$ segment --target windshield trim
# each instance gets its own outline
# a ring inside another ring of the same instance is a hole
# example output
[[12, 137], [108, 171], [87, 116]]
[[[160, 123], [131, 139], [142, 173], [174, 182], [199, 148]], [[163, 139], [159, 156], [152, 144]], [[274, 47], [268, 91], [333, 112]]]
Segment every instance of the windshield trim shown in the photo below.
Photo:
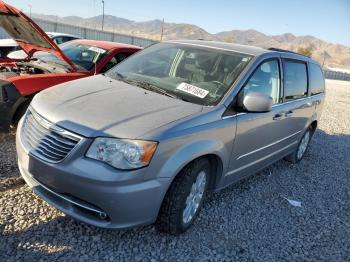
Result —
[[247, 55], [254, 57], [256, 57], [256, 54], [246, 52], [238, 51], [237, 50], [224, 48], [212, 46], [202, 44], [186, 43], [187, 42], [166, 41], [162, 42], [165, 43], [174, 44], [185, 45], [199, 47], [211, 49], [213, 49], [225, 51], [242, 54]]

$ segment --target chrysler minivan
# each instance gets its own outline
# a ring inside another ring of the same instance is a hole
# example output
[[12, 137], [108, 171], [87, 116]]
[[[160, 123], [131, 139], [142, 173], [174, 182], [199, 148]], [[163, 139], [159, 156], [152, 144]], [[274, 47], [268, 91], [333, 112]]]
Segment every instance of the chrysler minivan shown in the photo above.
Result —
[[283, 158], [295, 163], [301, 160], [317, 127], [324, 99], [325, 82], [320, 64], [308, 57], [278, 49], [268, 49], [208, 41], [188, 41], [163, 42], [152, 46], [130, 57], [103, 75], [99, 75], [63, 84], [42, 92], [35, 96], [29, 108], [19, 124], [17, 135], [18, 164], [22, 176], [35, 193], [54, 207], [79, 220], [103, 228], [125, 228], [154, 223], [160, 231], [175, 234], [183, 232], [193, 223], [201, 208], [207, 192], [221, 189], [257, 172]]

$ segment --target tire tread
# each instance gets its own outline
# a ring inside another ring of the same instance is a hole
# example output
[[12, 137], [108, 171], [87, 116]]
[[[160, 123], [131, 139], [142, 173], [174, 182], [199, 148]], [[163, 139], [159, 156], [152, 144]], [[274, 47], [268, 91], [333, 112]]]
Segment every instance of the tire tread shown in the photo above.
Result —
[[[209, 162], [206, 158], [202, 158], [196, 160], [185, 166], [175, 178], [167, 192], [164, 199], [157, 219], [156, 224], [157, 229], [161, 232], [167, 233], [175, 235], [184, 232], [188, 227], [184, 228], [181, 222], [183, 209], [182, 205], [183, 201], [183, 198], [187, 197], [187, 186], [188, 184], [192, 185], [194, 173], [204, 166], [209, 166]], [[204, 194], [203, 198], [206, 196]]]

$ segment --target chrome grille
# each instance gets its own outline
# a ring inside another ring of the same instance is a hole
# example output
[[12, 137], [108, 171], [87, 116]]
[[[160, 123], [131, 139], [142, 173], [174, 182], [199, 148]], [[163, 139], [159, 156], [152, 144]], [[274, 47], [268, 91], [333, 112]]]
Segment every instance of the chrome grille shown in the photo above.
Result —
[[72, 150], [82, 138], [72, 133], [61, 128], [46, 120], [32, 110], [28, 110], [25, 116], [23, 124], [21, 131], [21, 139], [24, 146], [27, 151], [31, 154], [39, 158], [48, 162], [55, 163], [62, 161]]

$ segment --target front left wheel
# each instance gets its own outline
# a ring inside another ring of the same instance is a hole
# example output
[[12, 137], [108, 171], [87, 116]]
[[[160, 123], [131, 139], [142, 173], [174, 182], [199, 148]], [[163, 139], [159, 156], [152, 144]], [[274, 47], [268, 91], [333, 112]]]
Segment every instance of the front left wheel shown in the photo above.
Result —
[[209, 183], [210, 165], [209, 161], [204, 158], [196, 160], [185, 167], [176, 177], [170, 187], [163, 201], [156, 224], [158, 230], [162, 232], [173, 234], [178, 234], [184, 232], [191, 226], [198, 215], [203, 203]]

